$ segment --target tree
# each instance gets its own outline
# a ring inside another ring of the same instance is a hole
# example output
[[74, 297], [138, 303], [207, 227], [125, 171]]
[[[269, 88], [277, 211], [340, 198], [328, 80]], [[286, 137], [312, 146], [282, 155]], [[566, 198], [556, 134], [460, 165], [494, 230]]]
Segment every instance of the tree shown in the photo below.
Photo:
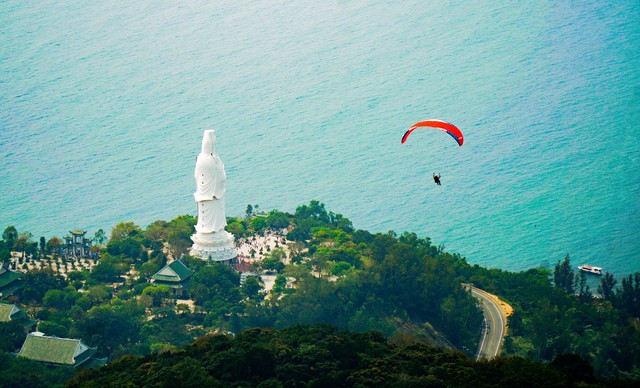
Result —
[[99, 346], [107, 349], [110, 351], [136, 343], [140, 337], [140, 330], [144, 321], [145, 311], [143, 307], [139, 305], [134, 301], [115, 301], [110, 304], [97, 306], [92, 307], [82, 319], [77, 322], [75, 326], [81, 338], [86, 339], [89, 346]]
[[593, 367], [578, 355], [565, 353], [557, 356], [552, 361], [551, 366], [561, 371], [566, 376], [573, 386], [577, 386], [580, 381], [588, 384], [596, 383], [596, 379], [594, 373]]
[[283, 270], [285, 266], [283, 261], [286, 257], [286, 252], [281, 248], [276, 248], [272, 251], [262, 260], [261, 265], [262, 268], [268, 271], [274, 271], [279, 272]]
[[93, 281], [105, 283], [112, 282], [116, 282], [120, 281], [122, 276], [128, 271], [131, 260], [121, 256], [113, 256], [107, 253], [104, 253], [101, 258], [99, 263], [92, 269], [90, 277]]
[[245, 224], [246, 220], [238, 219], [230, 219], [225, 229], [227, 231], [237, 237], [240, 237], [245, 235], [246, 233], [246, 229]]
[[197, 219], [190, 215], [182, 215], [171, 220], [168, 226], [168, 231], [167, 240], [171, 254], [175, 258], [179, 258], [184, 254], [188, 254], [190, 248], [193, 243], [190, 238], [194, 232]]
[[640, 317], [640, 272], [637, 272], [632, 275], [622, 278], [620, 287], [616, 291], [616, 305], [625, 310], [634, 317]]
[[40, 248], [41, 254], [44, 254], [46, 250], [46, 240], [44, 236], [41, 236], [39, 242], [40, 240]]
[[31, 238], [33, 237], [32, 233], [28, 232], [22, 232], [24, 233], [20, 233], [18, 237], [15, 241], [15, 249], [22, 252], [22, 257], [24, 258], [25, 257], [25, 253], [27, 249], [31, 242]]
[[2, 235], [3, 240], [7, 243], [7, 246], [9, 250], [13, 250], [14, 249], [14, 245], [19, 236], [18, 232], [14, 226], [8, 226], [4, 231]]
[[11, 252], [8, 248], [8, 247], [7, 243], [3, 240], [1, 241], [0, 242], [0, 265], [11, 258]]
[[142, 233], [140, 227], [132, 222], [123, 222], [116, 224], [113, 228], [111, 232], [110, 241], [118, 241], [126, 239], [124, 238], [135, 236]]
[[162, 241], [167, 239], [169, 223], [165, 221], [161, 220], [156, 220], [147, 226], [146, 231], [145, 229], [144, 235], [149, 239], [153, 241]]
[[239, 291], [240, 275], [228, 265], [219, 263], [213, 263], [203, 267], [196, 273], [192, 277], [190, 286], [192, 295], [197, 303], [202, 305], [215, 299], [228, 303], [230, 308], [232, 304], [238, 303], [241, 299], [241, 295]]
[[94, 235], [94, 239], [97, 245], [102, 245], [107, 239], [106, 234], [103, 229], [99, 228], [98, 231], [96, 231]]
[[332, 275], [339, 276], [340, 276], [347, 271], [353, 267], [348, 263], [343, 261], [339, 261], [341, 262], [336, 262], [333, 266], [331, 270]]
[[299, 219], [313, 219], [325, 223], [329, 223], [329, 215], [325, 209], [325, 205], [316, 200], [311, 200], [309, 205], [301, 205], [297, 207], [295, 213], [295, 217]]
[[268, 225], [266, 219], [262, 217], [255, 217], [250, 220], [250, 225], [253, 230], [257, 233], [260, 233], [266, 229]]
[[49, 321], [40, 321], [37, 327], [38, 331], [50, 336], [65, 337], [67, 336], [69, 329], [63, 325], [57, 322]]
[[57, 257], [60, 252], [60, 248], [61, 248], [63, 243], [61, 239], [55, 236], [48, 240], [47, 245], [47, 251], [51, 253], [56, 257]]
[[604, 300], [608, 301], [612, 301], [615, 295], [614, 290], [615, 284], [616, 286], [617, 281], [611, 273], [605, 272], [604, 276], [601, 279], [601, 281], [598, 287], [598, 293], [602, 296]]
[[180, 258], [184, 254], [188, 254], [189, 250], [193, 243], [190, 239], [191, 235], [193, 234], [191, 230], [183, 229], [178, 229], [171, 231], [167, 239], [169, 246], [169, 250], [173, 258]]
[[285, 264], [280, 260], [276, 258], [272, 257], [267, 257], [263, 259], [261, 263], [261, 267], [265, 270], [271, 272], [280, 272], [285, 268]]
[[26, 333], [24, 323], [17, 320], [13, 320], [8, 322], [0, 322], [0, 353], [5, 352], [10, 353], [19, 350], [20, 346], [24, 341]]
[[62, 290], [52, 289], [47, 291], [44, 296], [42, 300], [44, 306], [52, 308], [63, 311], [71, 308], [80, 297], [82, 295], [78, 292], [77, 292], [73, 286], [67, 286]]
[[84, 295], [90, 303], [92, 305], [96, 305], [104, 303], [111, 298], [111, 289], [103, 284], [99, 284], [90, 287]]
[[263, 289], [261, 282], [258, 277], [252, 276], [248, 276], [241, 287], [242, 293], [250, 299], [256, 300], [260, 299], [261, 293]]
[[250, 219], [253, 213], [253, 206], [250, 204], [248, 204], [246, 210], [246, 217]]
[[147, 295], [151, 297], [153, 306], [157, 307], [161, 306], [164, 300], [171, 297], [171, 292], [168, 286], [164, 285], [159, 285], [157, 286], [149, 286], [144, 289], [142, 293], [143, 296]]
[[62, 290], [67, 284], [63, 277], [53, 272], [52, 268], [46, 268], [35, 271], [31, 271], [23, 275], [24, 286], [18, 290], [18, 295], [23, 302], [31, 302], [40, 303], [47, 292], [53, 289], [58, 290]]
[[271, 290], [272, 295], [273, 294], [279, 294], [285, 292], [287, 283], [286, 275], [285, 277], [283, 274], [278, 274], [274, 280], [274, 284]]
[[574, 293], [574, 274], [571, 265], [569, 255], [568, 253], [561, 264], [559, 260], [557, 263], [554, 270], [554, 281], [556, 286], [566, 291], [567, 293], [572, 294]]
[[273, 229], [283, 229], [288, 227], [290, 223], [289, 219], [286, 213], [276, 210], [272, 210], [267, 217], [266, 222], [269, 227]]
[[157, 259], [153, 259], [141, 264], [139, 270], [142, 276], [143, 276], [147, 279], [151, 279], [151, 278], [155, 273], [161, 269], [163, 265], [162, 264], [161, 260]]
[[107, 247], [107, 251], [112, 255], [117, 255], [122, 254], [126, 256], [135, 260], [141, 257], [143, 252], [143, 248], [142, 244], [138, 239], [131, 237], [127, 237], [121, 240], [114, 240], [110, 241]]
[[352, 222], [341, 214], [335, 214], [331, 211], [329, 214], [331, 224], [340, 229], [348, 233], [353, 233], [354, 229], [353, 228]]
[[578, 300], [582, 303], [587, 303], [591, 302], [593, 296], [587, 283], [586, 275], [583, 271], [579, 271], [579, 274], [576, 274], [575, 278], [575, 282], [578, 286]]

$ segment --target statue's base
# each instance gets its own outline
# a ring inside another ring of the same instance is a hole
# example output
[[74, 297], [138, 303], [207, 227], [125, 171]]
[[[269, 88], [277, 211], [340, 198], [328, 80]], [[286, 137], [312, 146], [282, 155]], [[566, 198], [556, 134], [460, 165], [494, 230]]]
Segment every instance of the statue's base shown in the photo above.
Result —
[[191, 256], [199, 258], [203, 260], [221, 262], [226, 262], [230, 261], [236, 257], [237, 253], [234, 246], [234, 236], [223, 230], [212, 233], [202, 233], [198, 232], [190, 237], [194, 243], [190, 251]]

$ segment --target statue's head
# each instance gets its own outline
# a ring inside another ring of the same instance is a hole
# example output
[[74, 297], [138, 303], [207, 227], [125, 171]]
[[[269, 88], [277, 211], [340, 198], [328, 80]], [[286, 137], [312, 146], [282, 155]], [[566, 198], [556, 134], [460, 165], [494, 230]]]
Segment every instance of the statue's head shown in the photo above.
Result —
[[208, 154], [215, 154], [215, 152], [214, 147], [216, 138], [215, 135], [215, 130], [206, 130], [205, 129], [203, 138], [202, 145], [201, 153]]

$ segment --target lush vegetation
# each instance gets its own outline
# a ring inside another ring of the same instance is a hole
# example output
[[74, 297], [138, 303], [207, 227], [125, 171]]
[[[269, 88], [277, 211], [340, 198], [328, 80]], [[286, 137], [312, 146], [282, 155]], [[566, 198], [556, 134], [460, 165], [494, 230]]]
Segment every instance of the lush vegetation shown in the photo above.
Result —
[[458, 386], [491, 387], [532, 386], [563, 387], [574, 385], [584, 387], [601, 386], [593, 375], [591, 368], [578, 357], [570, 355], [563, 356], [546, 365], [515, 357], [498, 358], [492, 361], [475, 362], [459, 352], [437, 348], [418, 342], [407, 344], [390, 342], [379, 332], [360, 333], [346, 332], [327, 326], [295, 326], [284, 330], [264, 329], [252, 329], [235, 336], [211, 335], [201, 338], [183, 350], [139, 357], [125, 356], [98, 370], [86, 370], [69, 381], [68, 387], [143, 386], [171, 387], [178, 386], [205, 387], [295, 387], [299, 386], [322, 387], [395, 387], [435, 387]]
[[292, 258], [297, 264], [284, 267], [283, 276], [295, 280], [295, 289], [283, 290], [286, 296], [248, 304], [244, 314], [229, 329], [235, 332], [252, 327], [283, 327], [293, 324], [327, 323], [342, 328], [356, 331], [381, 330], [387, 335], [391, 335], [412, 325], [441, 344], [446, 344], [445, 336], [455, 347], [474, 349], [477, 343], [482, 316], [473, 298], [461, 287], [459, 280], [448, 263], [457, 259], [431, 245], [429, 239], [420, 239], [414, 234], [406, 233], [398, 237], [393, 232], [375, 235], [362, 230], [354, 230], [350, 222], [342, 216], [326, 212], [322, 204], [312, 200], [309, 206], [299, 206], [292, 218], [294, 227], [287, 237], [298, 245]]
[[193, 311], [185, 306], [175, 307], [175, 298], [167, 287], [149, 283], [151, 276], [167, 263], [167, 256], [180, 257], [187, 253], [195, 219], [189, 216], [181, 216], [169, 222], [156, 221], [144, 229], [128, 221], [114, 226], [107, 244], [103, 246], [99, 262], [90, 270], [68, 272], [65, 278], [48, 268], [26, 273], [23, 278], [25, 284], [12, 300], [30, 306], [39, 322], [38, 329], [50, 335], [83, 339], [88, 345], [99, 348], [99, 356], [116, 357], [127, 353], [140, 354], [186, 345], [195, 338], [211, 331], [239, 332], [252, 327], [285, 327], [294, 324], [324, 323], [355, 331], [382, 330], [386, 335], [415, 330], [440, 345], [474, 350], [477, 343], [482, 316], [474, 300], [461, 286], [449, 263], [458, 259], [430, 245], [429, 239], [420, 239], [414, 234], [406, 233], [398, 237], [394, 233], [374, 234], [353, 228], [350, 221], [338, 214], [326, 211], [323, 204], [313, 200], [309, 205], [299, 206], [293, 215], [275, 211], [261, 216], [229, 220], [229, 227], [241, 238], [247, 238], [266, 229], [281, 229], [289, 227], [289, 259], [282, 248], [272, 249], [256, 270], [280, 271], [270, 294], [263, 292], [259, 278], [251, 277], [241, 286], [239, 274], [227, 265], [206, 263], [184, 256], [191, 268], [197, 271], [189, 286], [189, 295], [196, 307]]
[[33, 361], [23, 358], [19, 358], [4, 352], [0, 352], [0, 387], [12, 388], [17, 387], [42, 388], [50, 388], [63, 387], [68, 380], [74, 375], [75, 371], [70, 367], [50, 368]]
[[470, 283], [500, 296], [515, 309], [509, 320], [509, 334], [505, 342], [505, 353], [534, 360], [549, 361], [564, 353], [576, 354], [588, 361], [594, 368], [596, 375], [602, 378], [617, 378], [639, 381], [640, 375], [640, 272], [623, 278], [619, 287], [615, 287], [617, 282], [609, 272], [602, 277], [597, 298], [588, 287], [584, 272], [574, 273], [568, 255], [562, 262], [558, 262], [553, 271], [538, 268], [518, 273], [512, 273], [496, 269], [489, 269], [458, 263], [456, 271]]
[[[241, 276], [228, 265], [206, 263], [187, 256], [196, 219], [187, 215], [168, 221], [155, 221], [144, 229], [129, 221], [115, 225], [109, 237], [100, 229], [94, 237], [99, 261], [89, 270], [83, 268], [61, 274], [51, 268], [66, 260], [61, 253], [62, 241], [58, 236], [33, 242], [31, 233], [20, 233], [13, 227], [6, 228], [0, 243], [0, 259], [9, 260], [11, 251], [19, 252], [22, 268], [38, 257], [50, 266], [24, 273], [22, 288], [8, 299], [39, 320], [37, 329], [51, 335], [81, 339], [87, 344], [98, 348], [97, 356], [112, 360], [124, 356], [138, 368], [155, 368], [171, 357], [188, 354], [199, 346], [235, 346], [243, 341], [209, 336], [183, 351], [179, 349], [210, 333], [264, 333], [278, 337], [289, 331], [256, 331], [252, 328], [285, 328], [300, 324], [324, 324], [352, 332], [369, 333], [373, 330], [395, 341], [393, 346], [378, 338], [378, 344], [393, 353], [412, 349], [407, 344], [421, 344], [419, 354], [433, 354], [469, 372], [483, 374], [476, 368], [501, 368], [495, 363], [526, 368], [542, 367], [526, 360], [580, 364], [585, 359], [599, 379], [640, 380], [640, 273], [621, 280], [619, 286], [611, 274], [604, 275], [596, 298], [583, 277], [573, 271], [568, 257], [552, 270], [536, 269], [516, 273], [473, 266], [458, 254], [452, 254], [413, 233], [373, 233], [355, 229], [347, 218], [326, 210], [321, 202], [313, 201], [290, 214], [278, 211], [256, 214], [257, 205], [247, 207], [246, 217], [228, 219], [227, 229], [239, 239], [249, 240], [267, 231], [287, 230], [286, 245], [269, 250], [262, 261], [253, 265], [255, 272], [277, 273], [273, 287], [268, 293], [259, 277], [249, 276], [241, 283]], [[476, 302], [460, 284], [469, 283], [500, 296], [514, 307], [503, 354], [517, 357], [476, 365], [461, 354], [431, 348], [462, 349], [471, 357], [478, 345], [482, 316]], [[195, 274], [190, 280], [188, 295], [195, 307], [176, 303], [176, 297], [168, 287], [149, 282], [152, 276], [172, 258], [183, 257]], [[406, 377], [412, 384], [426, 378], [451, 383], [459, 380], [431, 369], [414, 374], [389, 366], [389, 375], [359, 371], [379, 379]], [[24, 328], [16, 324], [0, 323], [0, 351], [15, 352], [24, 340]], [[228, 384], [230, 377], [212, 374], [205, 363], [190, 372], [206, 381]], [[270, 363], [289, 362], [277, 352], [267, 357], [261, 349], [258, 354], [237, 350], [236, 357], [266, 357]], [[275, 365], [265, 380], [283, 383]], [[354, 370], [339, 372], [341, 384], [361, 381], [347, 378]], [[354, 338], [376, 338], [377, 334], [344, 334]], [[375, 367], [387, 373], [386, 364], [378, 359]], [[364, 368], [373, 357], [358, 361], [357, 368]], [[120, 360], [114, 368], [125, 370]], [[551, 365], [543, 370], [558, 373]], [[408, 346], [391, 349], [400, 342]], [[161, 355], [142, 357], [153, 352]]]

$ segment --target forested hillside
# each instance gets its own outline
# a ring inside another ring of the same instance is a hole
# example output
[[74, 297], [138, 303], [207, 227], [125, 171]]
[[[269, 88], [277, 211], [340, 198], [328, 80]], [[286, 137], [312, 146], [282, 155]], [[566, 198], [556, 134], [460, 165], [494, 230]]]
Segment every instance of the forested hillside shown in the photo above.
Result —
[[[253, 206], [248, 206], [246, 217], [228, 219], [227, 229], [240, 241], [248, 242], [269, 234], [277, 236], [276, 246], [248, 254], [249, 276], [243, 277], [230, 265], [206, 262], [187, 256], [196, 218], [182, 215], [170, 221], [156, 221], [144, 228], [127, 221], [114, 226], [107, 241], [104, 231], [96, 234], [96, 241], [107, 242], [94, 247], [99, 259], [89, 269], [61, 254], [58, 237], [40, 238], [40, 245], [32, 241], [29, 233], [7, 228], [0, 243], [0, 251], [11, 270], [22, 271], [20, 287], [3, 302], [12, 303], [38, 322], [37, 329], [48, 335], [80, 339], [109, 361], [124, 357], [140, 368], [154, 368], [169, 359], [176, 363], [191, 363], [177, 358], [203, 347], [247, 345], [242, 338], [259, 333], [271, 338], [255, 356], [252, 350], [239, 350], [233, 362], [255, 367], [264, 355], [270, 367], [266, 381], [282, 379], [276, 363], [293, 364], [308, 356], [298, 355], [293, 360], [270, 348], [291, 326], [325, 324], [334, 328], [296, 329], [305, 332], [323, 333], [356, 346], [364, 337], [409, 363], [422, 361], [422, 354], [434, 354], [437, 360], [451, 359], [447, 376], [428, 367], [412, 374], [399, 366], [388, 366], [370, 354], [357, 362], [357, 368], [339, 372], [336, 378], [346, 385], [364, 378], [359, 368], [381, 370], [375, 379], [408, 379], [419, 384], [426, 378], [444, 382], [458, 381], [454, 374], [475, 376], [504, 365], [543, 368], [553, 382], [565, 378], [547, 363], [578, 365], [601, 380], [640, 381], [640, 273], [621, 279], [620, 285], [610, 273], [604, 276], [596, 294], [588, 288], [583, 274], [574, 273], [568, 257], [552, 270], [541, 268], [516, 273], [470, 265], [463, 256], [452, 254], [411, 232], [372, 233], [354, 228], [346, 217], [326, 210], [321, 202], [313, 201], [290, 214], [276, 210], [255, 215]], [[461, 285], [467, 282], [501, 297], [514, 308], [502, 355], [518, 356], [489, 363], [472, 363], [479, 341], [483, 317], [475, 299]], [[54, 374], [25, 359], [13, 359], [6, 354], [18, 351], [25, 338], [25, 325], [14, 322], [0, 322], [0, 362], [12, 382], [31, 381], [32, 386], [60, 384], [74, 372], [63, 368]], [[151, 282], [154, 273], [180, 256], [194, 273], [180, 298], [166, 286]], [[203, 365], [205, 373], [195, 367], [193, 374], [208, 381], [229, 383], [234, 375], [218, 376]], [[100, 373], [111, 374], [115, 368], [124, 368], [122, 359]], [[341, 361], [339, 352], [354, 353], [344, 344], [339, 351], [330, 350]], [[276, 278], [268, 291], [262, 278]], [[331, 361], [331, 368], [342, 371], [344, 364]], [[185, 351], [179, 349], [206, 335]], [[224, 337], [209, 337], [213, 333], [226, 333]]]
[[509, 335], [505, 341], [504, 354], [521, 356], [530, 359], [548, 362], [560, 355], [570, 353], [579, 355], [591, 365], [600, 378], [615, 379], [640, 380], [640, 272], [622, 278], [619, 285], [611, 273], [606, 273], [601, 279], [597, 290], [591, 290], [586, 281], [585, 273], [572, 270], [569, 255], [556, 264], [553, 270], [539, 268], [517, 273], [468, 265], [463, 262], [456, 262], [456, 272], [470, 283], [500, 296], [514, 308], [514, 312], [509, 318]]
[[145, 356], [125, 356], [98, 370], [89, 370], [82, 372], [68, 383], [68, 387], [143, 386], [168, 387], [188, 386], [193, 387], [291, 387], [299, 386], [320, 387], [445, 387], [449, 386], [500, 387], [542, 386], [546, 387], [599, 386], [590, 368], [579, 357], [565, 356], [548, 365], [517, 358], [506, 357], [490, 361], [476, 362], [459, 352], [436, 348], [420, 343], [397, 345], [391, 343], [380, 333], [357, 333], [340, 331], [329, 326], [295, 326], [287, 329], [251, 329], [234, 337], [217, 335], [203, 337], [183, 350]]

